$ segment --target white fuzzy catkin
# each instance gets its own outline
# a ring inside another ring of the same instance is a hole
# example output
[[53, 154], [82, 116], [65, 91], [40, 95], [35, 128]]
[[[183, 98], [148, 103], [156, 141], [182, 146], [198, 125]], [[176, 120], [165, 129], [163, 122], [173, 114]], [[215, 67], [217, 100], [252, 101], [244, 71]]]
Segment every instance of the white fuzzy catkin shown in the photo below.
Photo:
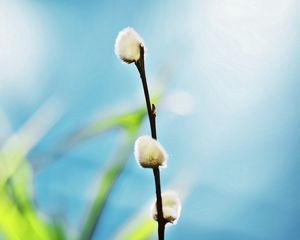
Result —
[[[181, 209], [181, 203], [179, 198], [176, 192], [174, 191], [169, 190], [165, 192], [164, 191], [161, 195], [162, 197], [163, 213], [164, 219], [168, 222], [173, 224], [177, 224], [176, 223], [180, 215]], [[155, 221], [157, 221], [157, 212], [156, 201], [154, 201], [151, 211], [152, 212], [152, 216]]]
[[162, 166], [162, 167], [166, 166], [167, 157], [168, 157], [166, 152], [161, 144], [150, 136], [141, 136], [136, 140], [134, 150], [135, 157], [139, 165], [145, 168], [152, 168]]
[[139, 35], [133, 28], [129, 27], [127, 27], [120, 31], [116, 39], [115, 44], [115, 52], [118, 57], [124, 62], [126, 63], [130, 63], [138, 61], [140, 58], [140, 49], [141, 45], [142, 47], [144, 46], [142, 38]]

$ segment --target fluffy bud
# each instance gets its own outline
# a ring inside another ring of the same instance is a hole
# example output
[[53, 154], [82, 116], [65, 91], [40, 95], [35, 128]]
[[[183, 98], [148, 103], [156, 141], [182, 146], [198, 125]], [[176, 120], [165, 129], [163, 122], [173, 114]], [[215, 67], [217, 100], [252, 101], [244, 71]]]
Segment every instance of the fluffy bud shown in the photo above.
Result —
[[[170, 191], [163, 192], [161, 196], [162, 196], [163, 214], [165, 220], [170, 223], [175, 224], [177, 221], [180, 215], [181, 209], [181, 203], [179, 198], [176, 192], [169, 190]], [[152, 206], [152, 216], [155, 221], [157, 221], [157, 211], [156, 202], [155, 200]]]
[[139, 35], [133, 28], [128, 27], [119, 32], [119, 33], [116, 39], [115, 44], [115, 52], [118, 57], [127, 64], [138, 61], [140, 58], [140, 47], [143, 47], [143, 41]]
[[149, 136], [141, 136], [137, 140], [136, 139], [134, 152], [136, 160], [137, 160], [138, 164], [145, 168], [150, 168], [162, 166], [166, 166], [167, 154], [166, 152], [160, 143], [151, 137]]

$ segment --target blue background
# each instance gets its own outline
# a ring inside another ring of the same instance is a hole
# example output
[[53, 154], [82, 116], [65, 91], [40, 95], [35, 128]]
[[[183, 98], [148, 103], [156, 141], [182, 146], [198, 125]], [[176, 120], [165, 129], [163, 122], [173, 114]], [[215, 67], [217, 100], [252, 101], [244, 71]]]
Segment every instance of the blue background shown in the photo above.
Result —
[[[56, 107], [63, 110], [63, 115], [33, 150], [30, 155], [32, 159], [53, 146], [61, 138], [98, 114], [104, 116], [116, 109], [143, 104], [142, 88], [134, 65], [121, 64], [114, 53], [114, 42], [119, 30], [128, 26], [135, 28], [143, 38], [147, 49], [146, 65], [150, 86], [154, 83], [153, 79], [162, 67], [172, 65], [171, 76], [166, 87], [166, 100], [162, 102], [157, 114], [157, 130], [160, 141], [168, 151], [170, 157], [167, 169], [162, 170], [162, 184], [164, 189], [171, 187], [183, 195], [183, 205], [181, 218], [176, 226], [167, 229], [167, 239], [230, 239], [300, 239], [299, 220], [300, 209], [299, 180], [300, 162], [299, 61], [299, 3], [295, 0], [271, 0], [177, 1], [41, 1], [4, 1], [0, 3], [0, 107], [0, 140], [4, 141], [10, 133], [18, 130], [43, 102], [50, 97], [56, 100]], [[71, 235], [76, 233], [91, 195], [93, 182], [115, 149], [114, 145], [119, 141], [117, 132], [111, 132], [77, 147], [60, 160], [37, 173], [34, 183], [37, 204], [41, 211], [50, 216], [63, 218]], [[110, 239], [115, 232], [154, 197], [153, 178], [150, 171], [140, 170], [132, 155], [105, 209], [103, 219], [94, 239]], [[174, 99], [174, 92], [178, 97], [172, 103], [181, 104], [181, 112], [174, 111], [167, 99]], [[148, 122], [145, 121], [141, 134], [149, 134]]]

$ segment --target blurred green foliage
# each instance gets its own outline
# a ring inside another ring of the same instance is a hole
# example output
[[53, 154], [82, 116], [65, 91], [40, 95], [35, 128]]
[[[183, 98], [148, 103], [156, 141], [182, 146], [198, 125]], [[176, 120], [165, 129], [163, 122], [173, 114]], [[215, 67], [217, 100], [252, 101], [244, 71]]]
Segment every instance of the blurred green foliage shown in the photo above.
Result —
[[[12, 135], [0, 148], [0, 236], [6, 240], [56, 240], [73, 239], [69, 235], [64, 222], [61, 220], [50, 218], [45, 214], [41, 213], [35, 204], [33, 190], [34, 173], [43, 168], [45, 168], [54, 161], [58, 161], [64, 154], [75, 146], [104, 133], [117, 128], [122, 131], [124, 137], [122, 142], [117, 148], [117, 152], [109, 161], [110, 165], [107, 168], [99, 170], [99, 179], [97, 179], [95, 196], [86, 208], [86, 213], [82, 221], [81, 228], [78, 235], [74, 239], [84, 240], [88, 240], [92, 238], [95, 229], [99, 222], [103, 210], [113, 187], [116, 183], [119, 176], [124, 169], [127, 161], [133, 150], [134, 142], [138, 136], [141, 126], [147, 115], [147, 111], [145, 105], [124, 113], [116, 112], [109, 116], [90, 122], [84, 126], [70, 134], [60, 141], [53, 151], [45, 153], [37, 162], [33, 161], [28, 161], [27, 156], [30, 151], [38, 142], [40, 137], [37, 133], [36, 126], [43, 126], [40, 132], [47, 131], [51, 126], [51, 120], [44, 121], [44, 114], [47, 113], [47, 107], [52, 106], [48, 103], [43, 106], [43, 111], [37, 111], [29, 124], [25, 125], [25, 129]], [[145, 214], [140, 214], [145, 211], [143, 208], [140, 213], [136, 217], [132, 217], [121, 229], [116, 230], [114, 239], [121, 240], [134, 240], [149, 239], [154, 232], [157, 224]], [[156, 105], [160, 102], [166, 82], [170, 77], [172, 66], [164, 66], [156, 77], [156, 81], [158, 88], [152, 94], [151, 102]], [[48, 161], [42, 162], [43, 158], [48, 159]]]
[[[63, 223], [59, 222], [55, 219], [51, 219], [39, 212], [34, 203], [34, 198], [32, 188], [33, 180], [34, 176], [31, 165], [26, 157], [29, 150], [25, 148], [19, 138], [13, 135], [2, 147], [0, 152], [0, 232], [6, 240], [52, 240], [71, 239], [67, 235], [67, 230], [63, 228]], [[91, 239], [101, 216], [102, 211], [113, 187], [124, 167], [131, 153], [134, 142], [138, 135], [143, 121], [146, 115], [146, 108], [142, 107], [132, 111], [122, 114], [118, 114], [102, 119], [97, 120], [88, 124], [66, 138], [64, 146], [73, 146], [111, 129], [120, 128], [124, 133], [125, 139], [118, 148], [117, 152], [110, 161], [111, 165], [105, 169], [101, 169], [100, 178], [98, 179], [95, 197], [91, 203], [87, 208], [78, 239], [83, 240]], [[143, 221], [139, 221], [128, 229], [125, 228], [119, 231], [116, 239], [148, 239], [155, 229], [155, 222], [149, 219], [144, 219]], [[158, 95], [152, 102], [157, 103], [160, 97]]]
[[61, 226], [49, 221], [38, 212], [34, 205], [34, 203], [31, 189], [33, 177], [31, 167], [26, 158], [26, 153], [20, 143], [17, 139], [12, 138], [3, 146], [0, 152], [0, 170], [1, 174], [0, 183], [0, 229], [5, 239], [19, 240], [28, 239], [36, 240], [45, 239], [55, 239], [59, 240], [65, 238], [64, 232]]

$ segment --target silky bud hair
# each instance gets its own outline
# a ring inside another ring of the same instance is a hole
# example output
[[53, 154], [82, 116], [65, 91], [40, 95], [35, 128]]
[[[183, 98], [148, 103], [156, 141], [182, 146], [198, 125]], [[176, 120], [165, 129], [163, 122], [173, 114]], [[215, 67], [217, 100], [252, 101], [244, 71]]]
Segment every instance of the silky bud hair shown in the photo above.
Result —
[[162, 167], [166, 166], [166, 162], [168, 157], [166, 152], [161, 144], [156, 140], [149, 136], [141, 136], [136, 140], [135, 145], [134, 152], [137, 162], [141, 167], [148, 168]]
[[133, 28], [127, 27], [120, 31], [116, 39], [115, 44], [115, 52], [118, 57], [125, 63], [129, 64], [135, 62], [139, 60], [141, 56], [141, 47], [144, 48], [144, 44], [142, 39], [139, 35]]

